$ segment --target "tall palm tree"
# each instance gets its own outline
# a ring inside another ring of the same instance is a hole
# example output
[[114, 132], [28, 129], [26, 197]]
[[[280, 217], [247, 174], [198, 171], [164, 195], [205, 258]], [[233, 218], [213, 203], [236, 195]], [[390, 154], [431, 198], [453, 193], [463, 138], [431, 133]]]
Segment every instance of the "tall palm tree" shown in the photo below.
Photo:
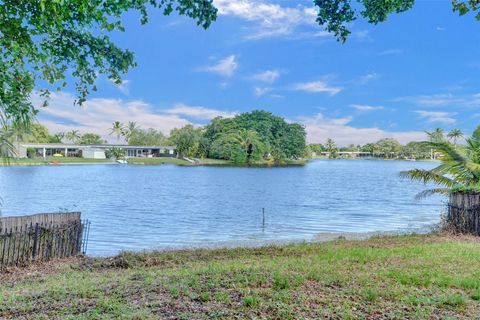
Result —
[[447, 135], [447, 137], [453, 141], [454, 146], [456, 147], [457, 141], [457, 139], [461, 139], [459, 138], [463, 137], [463, 132], [459, 129], [452, 129]]
[[65, 137], [65, 133], [61, 132], [57, 132], [59, 133], [54, 134], [52, 137], [55, 143], [56, 142], [61, 143], [62, 141]]
[[249, 164], [251, 163], [252, 157], [255, 151], [258, 151], [262, 149], [263, 145], [257, 132], [252, 130], [242, 129], [231, 133], [230, 136], [232, 140], [240, 145], [246, 157], [246, 163]]
[[331, 158], [335, 158], [337, 155], [338, 148], [336, 145], [336, 144], [333, 139], [329, 138], [328, 138], [325, 144], [325, 149], [328, 153], [329, 151], [329, 157]]
[[439, 128], [435, 128], [432, 132], [425, 132], [428, 134], [431, 141], [436, 142], [441, 141], [445, 139], [444, 134], [444, 133], [443, 129]]
[[65, 138], [73, 143], [77, 142], [81, 137], [81, 136], [78, 130], [71, 130], [65, 134]]
[[115, 134], [117, 138], [117, 142], [120, 138], [120, 137], [124, 135], [125, 133], [125, 129], [124, 125], [120, 122], [119, 121], [115, 121], [110, 129], [110, 135]]

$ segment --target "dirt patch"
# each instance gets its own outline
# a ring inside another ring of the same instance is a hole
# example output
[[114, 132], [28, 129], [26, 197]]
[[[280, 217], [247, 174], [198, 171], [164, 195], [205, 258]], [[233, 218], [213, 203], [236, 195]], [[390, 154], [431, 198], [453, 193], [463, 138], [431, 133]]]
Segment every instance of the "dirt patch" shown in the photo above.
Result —
[[18, 267], [10, 267], [3, 270], [0, 274], [0, 283], [5, 284], [13, 284], [17, 282], [20, 282], [28, 278], [37, 278], [42, 276], [51, 275], [57, 273], [60, 268], [64, 267], [68, 267], [72, 265], [79, 263], [86, 258], [80, 257], [70, 257], [68, 258], [56, 259], [46, 262], [41, 261], [32, 263], [26, 266]]

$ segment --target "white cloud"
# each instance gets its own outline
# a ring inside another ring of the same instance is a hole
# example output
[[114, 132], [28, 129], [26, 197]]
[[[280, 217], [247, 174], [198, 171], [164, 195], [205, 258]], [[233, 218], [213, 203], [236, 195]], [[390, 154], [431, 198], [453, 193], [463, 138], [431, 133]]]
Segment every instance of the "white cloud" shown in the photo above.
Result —
[[208, 108], [200, 106], [190, 106], [183, 104], [178, 104], [164, 111], [169, 114], [185, 116], [198, 119], [209, 120], [219, 116], [226, 118], [235, 116], [238, 112], [223, 111], [215, 109]]
[[436, 29], [438, 31], [445, 31], [446, 29], [446, 28], [439, 26], [437, 26]]
[[458, 106], [467, 107], [480, 107], [480, 94], [462, 95], [454, 95], [450, 93], [443, 93], [441, 94], [424, 95], [416, 96], [410, 96], [397, 98], [396, 101], [408, 101], [421, 106], [428, 107], [442, 107], [451, 106], [460, 107]]
[[363, 105], [359, 104], [354, 104], [350, 106], [358, 111], [362, 112], [366, 112], [378, 110], [383, 110], [384, 108], [385, 107], [381, 106]]
[[268, 87], [255, 87], [254, 90], [254, 94], [258, 97], [262, 96], [272, 90], [272, 88]]
[[[198, 119], [210, 119], [216, 116], [233, 116], [234, 112], [221, 111], [204, 107], [195, 107], [179, 104], [167, 109], [159, 109], [141, 100], [130, 100], [98, 98], [87, 100], [82, 107], [74, 107], [73, 104], [75, 97], [68, 93], [52, 93], [48, 108], [40, 108], [39, 121], [47, 126], [51, 132], [63, 132], [75, 129], [83, 133], [88, 132], [96, 133], [100, 135], [105, 139], [115, 143], [117, 140], [108, 134], [108, 130], [114, 121], [119, 121], [123, 123], [127, 123], [133, 121], [143, 128], [153, 128], [161, 131], [166, 135], [174, 128], [181, 127], [192, 122], [181, 116], [185, 116]], [[40, 100], [37, 96], [33, 96], [32, 99], [36, 105], [40, 105]]]
[[270, 69], [272, 70], [267, 70], [254, 75], [252, 77], [253, 80], [261, 81], [263, 82], [270, 83], [270, 84], [274, 82], [279, 78], [280, 74], [280, 72], [279, 71], [275, 69]]
[[214, 65], [199, 68], [200, 71], [215, 73], [223, 76], [230, 77], [232, 76], [238, 67], [238, 64], [236, 60], [236, 56], [234, 55], [230, 55], [220, 60]]
[[378, 52], [380, 53], [377, 54], [381, 56], [388, 55], [399, 55], [403, 54], [404, 51], [401, 49], [389, 49]]
[[356, 31], [353, 31], [351, 35], [352, 35], [352, 37], [356, 38], [361, 41], [372, 40], [372, 39], [369, 34], [369, 31], [367, 30], [360, 30]]
[[376, 141], [383, 138], [392, 138], [396, 139], [401, 143], [406, 143], [410, 141], [420, 141], [426, 139], [426, 134], [421, 131], [405, 131], [401, 132], [387, 131], [375, 127], [367, 128], [357, 128], [348, 124], [353, 120], [351, 117], [337, 118], [328, 118], [319, 113], [311, 117], [300, 117], [298, 120], [305, 125], [306, 129], [308, 142], [313, 143], [324, 143], [328, 137], [335, 140], [338, 145], [343, 146], [350, 144], [363, 144]]
[[301, 26], [306, 26], [318, 27], [315, 21], [317, 14], [315, 7], [307, 7], [300, 5], [293, 7], [284, 7], [278, 4], [275, 4], [264, 1], [252, 0], [214, 0], [214, 4], [218, 9], [218, 15], [233, 16], [253, 23], [254, 27], [254, 31], [247, 36], [248, 39], [258, 39], [270, 37], [287, 36], [293, 34], [296, 29]]
[[374, 72], [370, 72], [357, 78], [354, 82], [357, 84], [362, 85], [364, 85], [371, 81], [379, 78], [380, 76], [380, 75]]
[[459, 100], [455, 98], [452, 94], [437, 94], [433, 95], [427, 95], [415, 97], [412, 100], [417, 104], [421, 105], [434, 107], [435, 106], [446, 106], [455, 103], [457, 103]]
[[427, 123], [436, 123], [448, 125], [456, 122], [456, 119], [452, 116], [455, 116], [456, 113], [451, 112], [431, 111], [418, 110], [414, 112], [416, 113], [421, 117], [425, 119], [426, 119]]
[[304, 91], [314, 93], [327, 93], [332, 96], [337, 94], [343, 90], [343, 88], [339, 87], [329, 86], [326, 82], [322, 81], [314, 81], [312, 82], [298, 83], [293, 86], [293, 90]]

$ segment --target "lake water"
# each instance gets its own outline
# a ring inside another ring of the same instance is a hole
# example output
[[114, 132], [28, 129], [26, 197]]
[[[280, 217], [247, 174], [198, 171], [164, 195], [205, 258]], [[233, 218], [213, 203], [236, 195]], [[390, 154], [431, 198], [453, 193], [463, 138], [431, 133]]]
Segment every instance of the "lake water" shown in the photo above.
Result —
[[[420, 201], [414, 199], [415, 194], [425, 188], [422, 184], [399, 178], [398, 172], [413, 168], [432, 168], [437, 164], [430, 162], [356, 160], [318, 160], [301, 167], [265, 168], [199, 167], [112, 165], [0, 167], [0, 195], [3, 199], [2, 212], [3, 216], [62, 211], [81, 211], [83, 217], [92, 221], [88, 253], [94, 255], [113, 255], [124, 249], [133, 250], [250, 242], [256, 243], [273, 240], [312, 240], [319, 232], [357, 232], [422, 230], [438, 221], [445, 199], [437, 196]], [[262, 208], [265, 208], [266, 222], [262, 224]]]

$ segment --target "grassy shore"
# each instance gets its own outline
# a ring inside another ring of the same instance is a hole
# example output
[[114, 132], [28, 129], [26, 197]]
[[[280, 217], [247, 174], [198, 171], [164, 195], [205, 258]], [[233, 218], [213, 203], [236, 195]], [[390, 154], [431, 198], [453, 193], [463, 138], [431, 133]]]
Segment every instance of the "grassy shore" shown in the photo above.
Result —
[[63, 164], [94, 164], [98, 163], [100, 164], [111, 163], [113, 160], [105, 159], [90, 159], [75, 157], [49, 157], [45, 158], [25, 158], [11, 159], [7, 162], [1, 164], [8, 165], [46, 165], [54, 163]]
[[183, 159], [176, 158], [162, 157], [156, 158], [129, 158], [128, 161], [129, 164], [152, 165], [172, 164], [185, 166], [202, 165], [229, 165], [232, 163], [226, 160], [208, 159], [200, 159], [200, 162], [194, 163], [187, 161]]
[[[215, 166], [239, 166], [239, 165], [227, 160], [215, 159], [200, 159], [195, 163], [187, 161], [183, 159], [168, 157], [159, 157], [155, 158], [128, 158], [128, 164], [139, 165], [159, 165], [170, 164], [184, 166], [206, 166], [210, 165]], [[109, 159], [89, 159], [74, 157], [48, 157], [46, 158], [25, 158], [11, 159], [10, 161], [2, 163], [0, 165], [18, 165], [22, 166], [33, 165], [68, 164], [97, 164], [116, 163]], [[278, 165], [283, 166], [303, 165], [307, 163], [307, 160], [286, 160], [279, 164], [263, 160], [252, 163], [252, 166], [257, 166], [261, 167]]]
[[[202, 159], [198, 159], [195, 163], [187, 161], [183, 159], [171, 158], [166, 158], [161, 157], [157, 158], [128, 158], [128, 164], [152, 165], [171, 164], [186, 166], [246, 166], [242, 164], [237, 164], [231, 161], [219, 159], [210, 159], [206, 158]], [[286, 166], [305, 165], [309, 160], [285, 160], [280, 163], [275, 163], [272, 161], [262, 160], [251, 163], [251, 166], [265, 167], [270, 166]]]
[[125, 253], [113, 258], [82, 259], [53, 262], [6, 274], [0, 277], [0, 318], [89, 319], [107, 318], [112, 319], [321, 319], [325, 318], [352, 319], [477, 319], [480, 312], [480, 242], [476, 238], [429, 235], [373, 238], [365, 241], [350, 241], [340, 240], [328, 243], [298, 244], [276, 247], [178, 251], [162, 253]]

